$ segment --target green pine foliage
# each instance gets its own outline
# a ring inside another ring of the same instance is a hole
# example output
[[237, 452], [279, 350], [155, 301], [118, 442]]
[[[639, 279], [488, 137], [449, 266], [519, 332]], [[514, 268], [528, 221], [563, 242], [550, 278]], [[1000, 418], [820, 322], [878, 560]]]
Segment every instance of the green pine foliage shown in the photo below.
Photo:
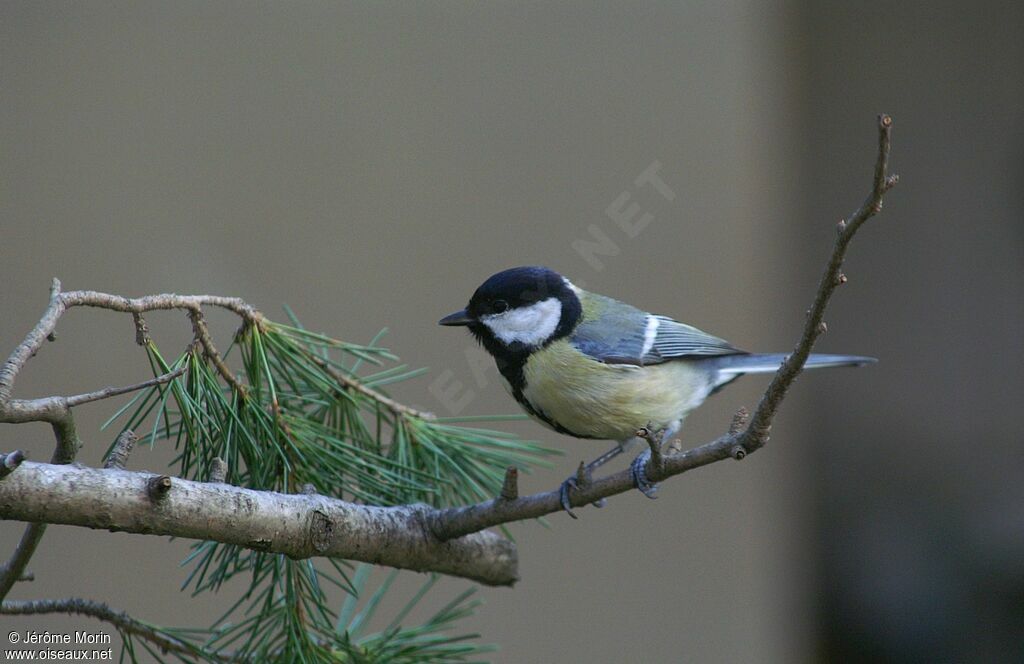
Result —
[[[138, 393], [109, 420], [140, 434], [139, 444], [174, 444], [177, 475], [202, 482], [210, 477], [216, 458], [226, 462], [228, 483], [253, 489], [293, 493], [307, 491], [365, 504], [395, 505], [421, 502], [440, 507], [488, 500], [499, 492], [507, 465], [527, 470], [553, 451], [502, 432], [470, 427], [453, 418], [437, 418], [396, 403], [383, 391], [387, 386], [420, 375], [378, 344], [383, 332], [367, 345], [352, 344], [307, 331], [289, 311], [290, 325], [261, 319], [240, 328], [224, 360], [239, 365], [238, 376], [226, 375], [196, 342], [177, 358], [167, 359], [150, 340], [146, 348], [154, 376], [187, 366], [181, 377]], [[394, 572], [366, 599], [370, 567], [331, 559], [299, 560], [215, 542], [198, 542], [184, 563], [188, 570], [182, 587], [197, 595], [222, 589], [227, 581], [242, 576], [248, 588], [212, 627], [202, 630], [155, 629], [194, 648], [185, 660], [275, 662], [471, 662], [492, 648], [476, 641], [477, 634], [457, 634], [457, 622], [478, 607], [469, 590], [423, 621], [408, 627], [404, 621], [437, 581], [434, 575], [382, 631], [368, 633], [370, 621], [398, 572]], [[133, 662], [142, 648], [159, 659], [168, 658], [142, 639], [122, 632], [125, 643], [122, 658]], [[330, 606], [327, 587], [340, 588], [346, 599], [338, 610]]]

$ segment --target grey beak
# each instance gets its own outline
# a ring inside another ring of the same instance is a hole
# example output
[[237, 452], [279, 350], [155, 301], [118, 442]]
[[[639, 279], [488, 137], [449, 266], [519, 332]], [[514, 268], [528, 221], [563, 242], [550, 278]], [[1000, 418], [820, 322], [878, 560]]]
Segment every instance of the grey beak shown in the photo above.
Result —
[[444, 317], [438, 323], [444, 326], [465, 326], [474, 323], [475, 321], [466, 310], [461, 310]]

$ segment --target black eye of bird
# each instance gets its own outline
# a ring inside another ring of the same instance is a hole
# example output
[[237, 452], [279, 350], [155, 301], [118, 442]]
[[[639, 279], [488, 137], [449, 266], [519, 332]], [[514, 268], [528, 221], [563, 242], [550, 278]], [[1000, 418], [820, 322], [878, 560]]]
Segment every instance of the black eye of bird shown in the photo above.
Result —
[[509, 306], [507, 302], [500, 299], [495, 301], [491, 304], [493, 313], [499, 314], [504, 312], [508, 310]]

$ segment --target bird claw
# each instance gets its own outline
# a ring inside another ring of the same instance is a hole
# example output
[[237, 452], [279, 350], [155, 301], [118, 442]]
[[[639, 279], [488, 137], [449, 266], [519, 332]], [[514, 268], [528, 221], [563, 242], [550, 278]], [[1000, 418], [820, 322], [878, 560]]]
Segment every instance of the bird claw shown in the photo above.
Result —
[[[576, 490], [588, 487], [592, 480], [592, 471], [594, 463], [587, 465], [581, 462], [576, 473], [565, 480], [560, 487], [559, 492], [559, 497], [560, 503], [564, 511], [574, 519], [578, 518], [571, 508], [571, 503], [570, 492]], [[606, 504], [606, 499], [600, 498], [591, 503], [598, 508], [603, 508]]]
[[574, 519], [578, 519], [578, 516], [571, 510], [570, 491], [578, 488], [578, 483], [575, 476], [573, 476], [566, 479], [560, 486], [559, 495], [560, 503], [563, 509], [568, 515]]
[[635, 487], [648, 498], [653, 499], [657, 498], [656, 493], [658, 489], [658, 484], [650, 482], [647, 477], [645, 469], [648, 461], [651, 455], [649, 450], [645, 450], [634, 459], [630, 466], [630, 473]]

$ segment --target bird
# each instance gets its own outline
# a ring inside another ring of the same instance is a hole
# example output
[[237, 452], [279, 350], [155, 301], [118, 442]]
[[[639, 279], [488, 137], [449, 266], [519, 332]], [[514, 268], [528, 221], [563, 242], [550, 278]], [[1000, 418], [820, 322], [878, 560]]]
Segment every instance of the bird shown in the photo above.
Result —
[[[550, 429], [575, 438], [616, 441], [614, 447], [585, 466], [583, 478], [631, 446], [641, 428], [661, 432], [662, 442], [678, 432], [688, 414], [712, 395], [745, 374], [775, 373], [787, 355], [783, 353], [749, 353], [697, 328], [578, 287], [556, 271], [542, 266], [523, 266], [504, 270], [489, 277], [475, 290], [466, 307], [439, 320], [441, 326], [464, 326], [494, 359], [506, 389], [528, 415]], [[875, 358], [853, 355], [810, 354], [804, 368], [856, 366], [877, 362]], [[644, 469], [651, 452], [647, 448], [630, 464], [634, 486], [653, 499], [658, 486], [647, 480]], [[570, 493], [579, 487], [576, 474], [560, 485], [560, 503], [571, 516]]]

